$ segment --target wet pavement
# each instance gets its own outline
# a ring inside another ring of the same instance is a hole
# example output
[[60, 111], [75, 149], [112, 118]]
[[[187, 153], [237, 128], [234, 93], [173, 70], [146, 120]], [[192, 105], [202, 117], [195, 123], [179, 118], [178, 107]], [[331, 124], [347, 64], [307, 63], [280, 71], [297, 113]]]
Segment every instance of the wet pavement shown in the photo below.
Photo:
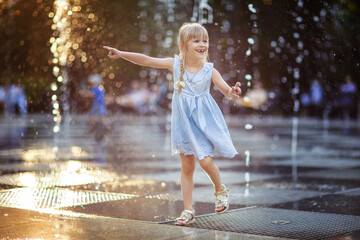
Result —
[[170, 154], [170, 127], [169, 116], [134, 116], [130, 115], [110, 116], [105, 126], [101, 124], [94, 128], [89, 127], [87, 115], [68, 116], [58, 127], [50, 115], [29, 115], [25, 117], [0, 117], [0, 239], [332, 239], [360, 239], [360, 122], [326, 121], [301, 118], [264, 118], [231, 116], [226, 118], [235, 145], [240, 154], [234, 159], [225, 159], [216, 155], [214, 160], [221, 170], [222, 180], [230, 189], [231, 208], [227, 214], [215, 215], [213, 189], [207, 176], [197, 164], [194, 177], [195, 187], [193, 197], [197, 221], [188, 227], [177, 227], [173, 223], [183, 209], [180, 186], [180, 158]]

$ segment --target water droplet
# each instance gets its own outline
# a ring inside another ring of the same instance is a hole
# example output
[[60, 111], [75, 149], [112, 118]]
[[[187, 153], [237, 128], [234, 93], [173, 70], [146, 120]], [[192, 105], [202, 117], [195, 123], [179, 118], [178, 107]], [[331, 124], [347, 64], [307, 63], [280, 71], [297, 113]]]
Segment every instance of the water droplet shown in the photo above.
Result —
[[57, 124], [55, 127], [54, 125], [53, 131], [54, 133], [58, 133], [60, 130], [60, 128]]
[[293, 35], [294, 38], [299, 39], [300, 38], [300, 34], [296, 32], [294, 32]]
[[300, 55], [296, 58], [296, 62], [299, 64], [302, 62], [303, 58], [303, 57], [304, 56]]
[[271, 41], [270, 46], [274, 48], [277, 46], [277, 42], [275, 41]]
[[247, 40], [249, 44], [253, 45], [255, 42], [253, 38], [248, 38]]
[[249, 48], [246, 52], [246, 56], [250, 56], [251, 54], [251, 49]]
[[257, 12], [253, 5], [254, 4], [248, 4], [248, 6], [249, 10], [253, 13], [256, 13]]
[[55, 82], [54, 82], [52, 83], [51, 83], [50, 87], [52, 91], [57, 91], [57, 86]]
[[281, 43], [285, 43], [285, 39], [281, 36], [279, 36], [278, 41]]

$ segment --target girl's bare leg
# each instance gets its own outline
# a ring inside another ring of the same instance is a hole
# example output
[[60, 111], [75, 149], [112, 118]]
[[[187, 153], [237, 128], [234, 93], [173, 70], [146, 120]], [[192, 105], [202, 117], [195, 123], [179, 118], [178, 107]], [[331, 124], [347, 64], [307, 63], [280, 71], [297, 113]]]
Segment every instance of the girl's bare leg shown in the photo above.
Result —
[[[222, 185], [220, 173], [219, 168], [213, 163], [212, 158], [213, 157], [208, 156], [201, 160], [199, 160], [200, 165], [202, 168], [206, 173], [212, 182], [215, 188], [215, 191], [218, 192], [223, 190], [224, 189]], [[222, 209], [226, 207], [222, 207], [220, 208], [215, 209], [218, 211], [224, 210]]]
[[189, 155], [185, 156], [184, 154], [180, 153], [181, 163], [181, 189], [184, 203], [184, 207], [185, 209], [193, 211], [194, 210], [192, 204], [192, 196], [194, 184], [193, 181], [193, 176], [195, 168], [195, 159], [194, 155]]

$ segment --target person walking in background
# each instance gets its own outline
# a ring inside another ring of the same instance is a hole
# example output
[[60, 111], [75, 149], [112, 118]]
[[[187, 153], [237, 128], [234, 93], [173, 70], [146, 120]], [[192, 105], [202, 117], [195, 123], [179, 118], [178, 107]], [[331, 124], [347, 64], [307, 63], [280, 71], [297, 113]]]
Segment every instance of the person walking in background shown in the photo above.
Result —
[[11, 84], [7, 91], [5, 102], [6, 102], [6, 106], [5, 113], [9, 115], [15, 114], [17, 109], [21, 115], [23, 115], [27, 113], [27, 99], [23, 88], [19, 82], [16, 84]]
[[105, 116], [107, 112], [105, 98], [105, 90], [102, 84], [102, 79], [100, 75], [98, 74], [93, 74], [88, 77], [88, 81], [90, 82], [91, 86], [90, 92], [92, 93], [93, 97], [93, 99], [90, 111], [90, 115], [93, 117], [97, 116], [101, 116], [101, 117]]
[[345, 78], [345, 83], [343, 83], [340, 87], [340, 95], [341, 93], [340, 100], [340, 104], [342, 111], [342, 115], [344, 119], [348, 120], [352, 116], [356, 116], [356, 99], [357, 87], [348, 74]]
[[0, 86], [0, 114], [4, 112], [5, 108], [5, 104], [6, 94], [5, 88], [1, 85]]
[[311, 102], [310, 96], [308, 92], [305, 92], [301, 94], [300, 97], [301, 106], [301, 110], [306, 117], [309, 113], [309, 109]]
[[90, 90], [86, 91], [83, 95], [90, 95], [92, 98], [92, 102], [89, 113], [90, 113], [90, 122], [89, 127], [90, 131], [95, 132], [95, 140], [101, 140], [105, 135], [107, 128], [106, 118], [107, 110], [105, 98], [105, 90], [102, 84], [102, 77], [98, 74], [93, 74], [88, 77], [88, 80], [91, 85]]
[[316, 79], [312, 81], [310, 88], [310, 114], [313, 116], [318, 117], [318, 118], [322, 116], [323, 106], [323, 89], [320, 83], [317, 79]]
[[173, 74], [174, 82], [174, 89], [172, 101], [171, 138], [173, 154], [179, 154], [181, 159], [181, 187], [185, 210], [181, 213], [180, 217], [176, 219], [175, 224], [180, 225], [187, 225], [195, 221], [195, 213], [192, 203], [192, 194], [194, 185], [193, 178], [195, 167], [195, 159], [198, 159], [200, 165], [207, 174], [214, 185], [216, 198], [215, 207], [215, 213], [224, 213], [229, 207], [229, 189], [222, 184], [219, 169], [213, 162], [214, 150], [223, 156], [231, 158], [238, 154], [233, 144], [223, 116], [217, 104], [210, 94], [211, 81], [227, 98], [239, 98], [241, 91], [239, 81], [232, 88], [227, 84], [217, 70], [213, 67], [213, 63], [207, 62], [208, 56], [209, 38], [207, 30], [201, 25], [197, 23], [184, 23], [179, 31], [178, 44], [180, 54], [167, 58], [155, 58], [142, 54], [122, 51], [107, 46], [103, 47], [109, 51], [108, 55], [109, 59], [124, 59], [138, 65], [171, 70]]

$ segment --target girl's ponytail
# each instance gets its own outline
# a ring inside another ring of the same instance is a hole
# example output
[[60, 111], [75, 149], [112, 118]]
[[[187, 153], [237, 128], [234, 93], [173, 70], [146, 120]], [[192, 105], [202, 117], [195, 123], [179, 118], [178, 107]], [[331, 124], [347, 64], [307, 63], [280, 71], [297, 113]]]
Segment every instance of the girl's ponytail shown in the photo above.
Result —
[[183, 79], [184, 69], [185, 69], [184, 66], [184, 60], [185, 59], [181, 58], [180, 63], [180, 71], [181, 69], [180, 80], [179, 78], [180, 82], [180, 83], [178, 87], [178, 96], [181, 92], [182, 88], [182, 84], [185, 84]]

